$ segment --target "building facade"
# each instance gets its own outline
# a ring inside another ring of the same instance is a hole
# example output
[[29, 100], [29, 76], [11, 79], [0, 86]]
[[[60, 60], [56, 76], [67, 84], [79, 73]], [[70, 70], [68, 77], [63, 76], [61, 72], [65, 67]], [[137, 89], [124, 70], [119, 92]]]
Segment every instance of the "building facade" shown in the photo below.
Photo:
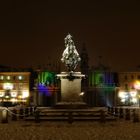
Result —
[[110, 71], [109, 68], [105, 67], [105, 66], [100, 64], [96, 67], [91, 68], [89, 72], [88, 79], [88, 87], [86, 91], [86, 99], [87, 103], [91, 106], [112, 106], [116, 105], [116, 101], [115, 103], [116, 97], [116, 86], [118, 81], [117, 78], [117, 73]]
[[119, 84], [118, 93], [118, 105], [132, 105], [136, 106], [140, 104], [139, 99], [139, 92], [140, 88], [139, 90], [140, 84], [139, 85], [140, 77], [140, 72], [119, 72], [118, 75]]
[[35, 85], [34, 100], [34, 104], [38, 106], [54, 106], [56, 102], [60, 99], [60, 89], [58, 84], [58, 80], [56, 78], [56, 74], [55, 72], [47, 71], [40, 71], [38, 74], [38, 76], [35, 83], [36, 83]]
[[30, 77], [30, 72], [0, 72], [0, 103], [3, 105], [10, 104], [14, 104], [12, 105], [16, 104], [21, 103], [27, 104], [29, 99], [30, 93], [29, 89]]

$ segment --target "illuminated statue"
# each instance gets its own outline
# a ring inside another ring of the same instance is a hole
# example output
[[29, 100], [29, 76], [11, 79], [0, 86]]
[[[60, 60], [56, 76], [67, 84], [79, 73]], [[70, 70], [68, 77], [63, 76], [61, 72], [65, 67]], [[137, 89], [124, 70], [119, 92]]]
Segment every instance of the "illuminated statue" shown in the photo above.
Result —
[[72, 39], [72, 37], [69, 33], [65, 38], [64, 40], [65, 44], [65, 48], [66, 47], [64, 51], [63, 52], [62, 56], [61, 61], [65, 63], [68, 68], [68, 69], [70, 72], [75, 70], [78, 64], [78, 63], [81, 59], [79, 56], [78, 52], [77, 52], [76, 48]]

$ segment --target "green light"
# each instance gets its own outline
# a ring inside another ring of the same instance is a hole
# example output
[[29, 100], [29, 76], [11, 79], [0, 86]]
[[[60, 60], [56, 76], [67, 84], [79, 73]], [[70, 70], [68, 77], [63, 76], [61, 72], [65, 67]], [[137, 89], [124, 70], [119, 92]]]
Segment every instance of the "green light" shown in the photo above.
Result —
[[47, 85], [50, 84], [54, 84], [55, 80], [55, 73], [46, 71], [45, 72], [41, 72], [38, 76], [38, 83], [47, 84]]

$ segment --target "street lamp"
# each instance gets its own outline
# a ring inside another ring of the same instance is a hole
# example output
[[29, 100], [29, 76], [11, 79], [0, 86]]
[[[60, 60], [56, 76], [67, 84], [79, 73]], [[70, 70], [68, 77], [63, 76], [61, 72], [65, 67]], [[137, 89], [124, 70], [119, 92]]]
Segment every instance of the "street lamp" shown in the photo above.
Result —
[[136, 81], [134, 84], [134, 88], [138, 91], [138, 95], [137, 98], [138, 96], [139, 108], [140, 106], [140, 81]]

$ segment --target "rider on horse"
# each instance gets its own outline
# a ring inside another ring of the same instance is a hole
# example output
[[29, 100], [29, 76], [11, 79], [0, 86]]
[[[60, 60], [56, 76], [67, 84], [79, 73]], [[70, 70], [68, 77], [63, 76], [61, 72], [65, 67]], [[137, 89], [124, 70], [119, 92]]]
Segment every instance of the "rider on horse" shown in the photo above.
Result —
[[64, 62], [65, 62], [66, 66], [67, 66], [69, 71], [74, 71], [76, 67], [77, 66], [79, 61], [81, 60], [74, 44], [73, 39], [72, 41], [72, 37], [69, 33], [64, 40], [65, 40], [65, 45], [66, 49], [64, 51], [62, 55], [62, 57], [61, 61]]

